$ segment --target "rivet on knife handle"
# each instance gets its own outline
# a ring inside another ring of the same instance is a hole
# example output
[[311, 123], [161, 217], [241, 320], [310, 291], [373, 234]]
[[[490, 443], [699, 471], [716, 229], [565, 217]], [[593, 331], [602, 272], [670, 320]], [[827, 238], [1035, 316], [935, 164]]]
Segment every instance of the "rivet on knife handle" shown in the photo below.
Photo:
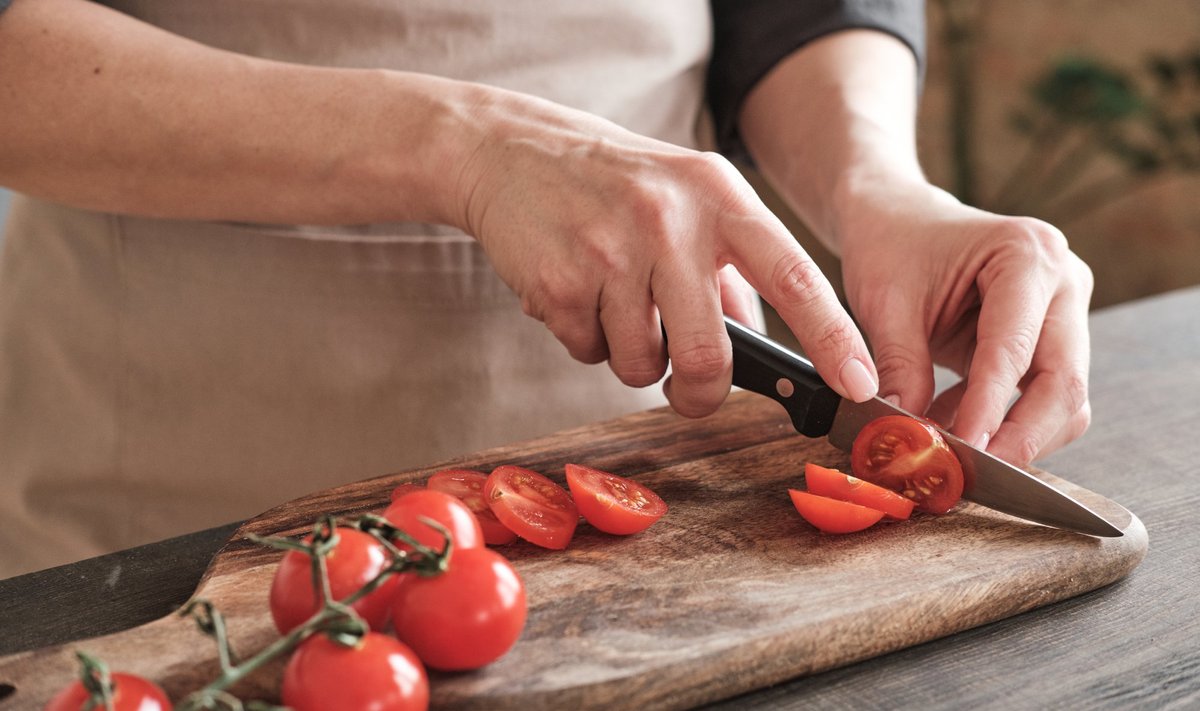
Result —
[[726, 327], [733, 347], [733, 385], [772, 398], [784, 406], [793, 421], [796, 430], [809, 437], [826, 436], [830, 431], [841, 397], [821, 379], [810, 362], [779, 344], [725, 316]]

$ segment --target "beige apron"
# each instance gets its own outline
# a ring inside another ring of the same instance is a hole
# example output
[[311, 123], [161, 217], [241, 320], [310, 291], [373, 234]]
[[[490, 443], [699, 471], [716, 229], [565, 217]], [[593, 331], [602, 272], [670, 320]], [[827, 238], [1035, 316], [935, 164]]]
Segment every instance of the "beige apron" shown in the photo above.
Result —
[[[472, 239], [444, 228], [413, 224], [330, 229], [152, 220], [89, 212], [19, 197], [13, 202], [0, 274], [0, 578], [235, 520], [308, 492], [662, 404], [659, 388], [626, 389], [607, 368], [575, 363], [542, 325], [522, 315], [519, 301], [490, 269], [485, 255]], [[476, 0], [121, 0], [117, 9], [211, 45], [282, 60], [335, 66], [388, 67], [473, 80], [539, 95], [613, 119], [635, 131], [693, 146], [710, 34], [707, 2]]]

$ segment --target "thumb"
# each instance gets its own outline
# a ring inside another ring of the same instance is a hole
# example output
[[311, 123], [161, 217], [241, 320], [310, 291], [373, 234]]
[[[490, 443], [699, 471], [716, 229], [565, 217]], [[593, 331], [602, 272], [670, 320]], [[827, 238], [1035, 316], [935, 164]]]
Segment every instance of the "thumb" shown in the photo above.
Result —
[[906, 410], [919, 415], [925, 414], [932, 400], [935, 386], [932, 360], [922, 318], [917, 309], [905, 308], [890, 308], [887, 318], [883, 319], [883, 323], [873, 328], [866, 326], [864, 330], [871, 344], [880, 383], [879, 395]]

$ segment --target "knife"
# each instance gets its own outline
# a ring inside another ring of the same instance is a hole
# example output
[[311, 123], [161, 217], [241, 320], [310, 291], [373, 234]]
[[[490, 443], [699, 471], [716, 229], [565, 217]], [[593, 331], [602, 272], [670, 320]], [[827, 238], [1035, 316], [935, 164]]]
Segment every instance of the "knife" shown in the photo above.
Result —
[[[861, 404], [842, 398], [821, 379], [811, 362], [776, 342], [727, 317], [725, 321], [733, 350], [733, 385], [777, 400], [787, 410], [797, 431], [811, 438], [825, 436], [837, 448], [849, 452], [859, 431], [869, 423], [882, 416], [899, 414], [931, 424], [877, 396]], [[993, 509], [1033, 522], [1099, 537], [1121, 537], [1121, 530], [1076, 500], [1024, 471], [972, 446], [963, 440], [934, 425], [962, 463], [964, 476], [963, 498]]]

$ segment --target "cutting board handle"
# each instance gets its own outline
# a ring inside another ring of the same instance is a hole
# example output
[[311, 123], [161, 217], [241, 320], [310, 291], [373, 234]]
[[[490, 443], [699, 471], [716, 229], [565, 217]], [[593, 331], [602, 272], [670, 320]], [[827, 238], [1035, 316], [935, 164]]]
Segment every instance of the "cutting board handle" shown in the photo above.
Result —
[[733, 346], [733, 385], [766, 396], [780, 403], [787, 410], [797, 431], [809, 437], [819, 437], [829, 434], [841, 397], [822, 380], [811, 362], [780, 344], [725, 316], [726, 327]]

